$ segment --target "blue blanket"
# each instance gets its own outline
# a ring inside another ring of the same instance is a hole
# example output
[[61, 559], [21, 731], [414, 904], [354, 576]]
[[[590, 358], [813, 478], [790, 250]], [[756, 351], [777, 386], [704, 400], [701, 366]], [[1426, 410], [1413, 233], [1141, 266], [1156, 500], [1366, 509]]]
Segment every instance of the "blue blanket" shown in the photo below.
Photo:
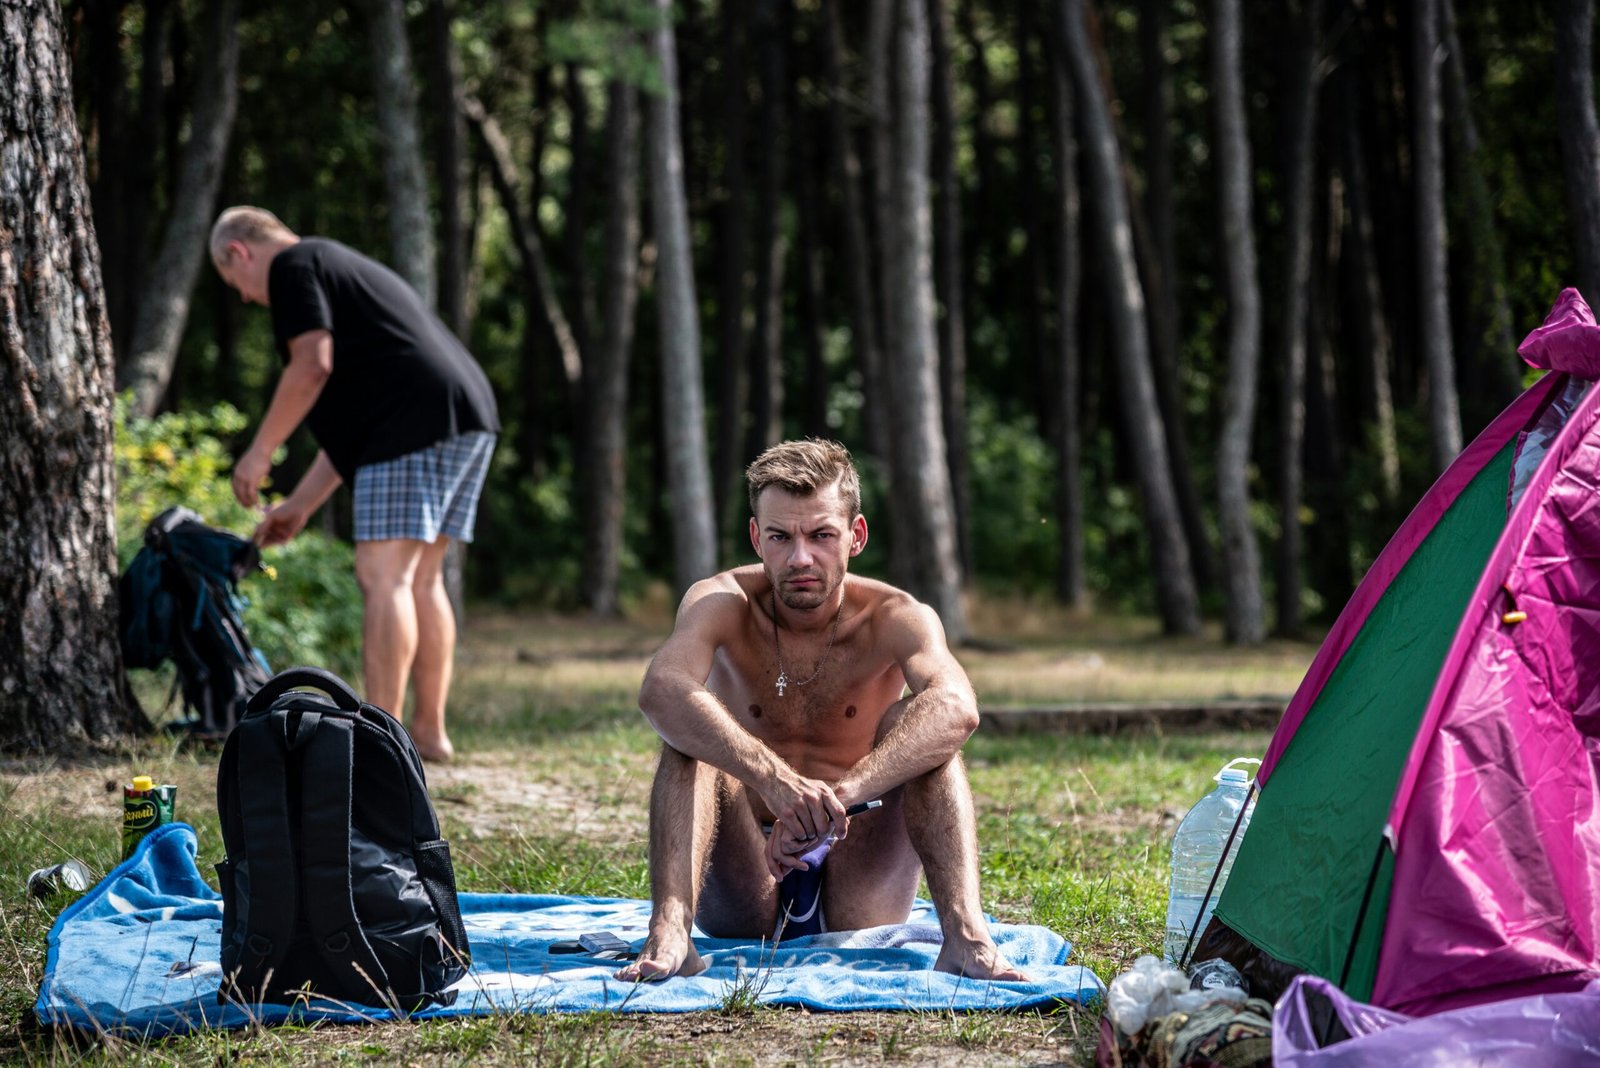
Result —
[[[1016, 1009], [1086, 1001], [1101, 995], [1103, 986], [1089, 969], [1065, 964], [1071, 947], [1060, 936], [1038, 926], [990, 925], [1001, 952], [1031, 976], [1029, 983], [980, 982], [931, 970], [941, 938], [930, 908], [921, 904], [906, 925], [803, 937], [781, 943], [696, 938], [696, 945], [709, 966], [703, 974], [643, 985], [612, 980], [619, 963], [580, 955], [550, 955], [550, 945], [585, 932], [610, 930], [638, 947], [647, 930], [648, 901], [531, 895], [460, 895], [474, 962], [453, 1006], [417, 1013], [421, 1017], [518, 1012], [584, 1011], [675, 1012], [715, 1009], [734, 999], [828, 1010], [949, 1010]], [[217, 1003], [221, 901], [195, 868], [196, 842], [191, 827], [174, 823], [147, 836], [135, 853], [63, 913], [50, 931], [48, 958], [35, 1013], [46, 1024], [126, 1034], [163, 1035], [199, 1028], [320, 1019], [352, 1022], [390, 1018], [389, 1011], [323, 1003], [297, 1007], [263, 1006], [246, 1011]]]

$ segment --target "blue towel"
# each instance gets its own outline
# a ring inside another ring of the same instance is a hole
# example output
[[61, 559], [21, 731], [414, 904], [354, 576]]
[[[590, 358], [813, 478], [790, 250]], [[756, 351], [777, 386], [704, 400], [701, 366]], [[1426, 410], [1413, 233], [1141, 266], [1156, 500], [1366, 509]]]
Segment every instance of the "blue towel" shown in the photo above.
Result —
[[[945, 1010], [1018, 1009], [1092, 1000], [1102, 995], [1100, 980], [1086, 968], [1065, 964], [1070, 948], [1061, 937], [1039, 926], [990, 925], [1001, 953], [1032, 976], [1029, 983], [980, 982], [930, 970], [939, 949], [939, 931], [930, 908], [921, 903], [908, 924], [799, 938], [776, 947], [764, 940], [696, 939], [706, 972], [645, 985], [612, 980], [617, 961], [548, 953], [551, 945], [589, 931], [612, 931], [638, 948], [647, 930], [648, 901], [533, 895], [462, 894], [460, 900], [474, 960], [454, 1006], [417, 1013], [420, 1018], [491, 1013], [573, 1011], [678, 1012], [717, 1009], [733, 997], [821, 1010]], [[199, 1028], [320, 1019], [350, 1022], [391, 1018], [389, 1011], [323, 1002], [294, 1008], [270, 1004], [246, 1010], [217, 1004], [221, 901], [195, 867], [196, 844], [192, 828], [179, 822], [150, 833], [133, 855], [59, 916], [50, 933], [46, 970], [35, 1009], [42, 1023], [133, 1035], [165, 1035]]]

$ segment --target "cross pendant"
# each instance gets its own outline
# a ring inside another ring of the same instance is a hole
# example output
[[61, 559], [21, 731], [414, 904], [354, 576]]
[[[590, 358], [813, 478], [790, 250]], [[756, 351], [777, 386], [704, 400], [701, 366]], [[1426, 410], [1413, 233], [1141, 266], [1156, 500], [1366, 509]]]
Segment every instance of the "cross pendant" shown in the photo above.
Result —
[[788, 683], [786, 673], [780, 672], [776, 682], [777, 693], [780, 698], [784, 696], [786, 687]]

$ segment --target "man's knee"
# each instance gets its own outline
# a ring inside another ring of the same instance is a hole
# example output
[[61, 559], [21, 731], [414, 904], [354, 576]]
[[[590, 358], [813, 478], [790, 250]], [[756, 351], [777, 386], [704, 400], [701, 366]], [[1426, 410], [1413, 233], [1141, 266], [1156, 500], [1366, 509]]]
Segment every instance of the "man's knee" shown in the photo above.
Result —
[[420, 543], [397, 540], [358, 542], [355, 554], [355, 572], [358, 585], [365, 599], [388, 594], [411, 585], [418, 566]]

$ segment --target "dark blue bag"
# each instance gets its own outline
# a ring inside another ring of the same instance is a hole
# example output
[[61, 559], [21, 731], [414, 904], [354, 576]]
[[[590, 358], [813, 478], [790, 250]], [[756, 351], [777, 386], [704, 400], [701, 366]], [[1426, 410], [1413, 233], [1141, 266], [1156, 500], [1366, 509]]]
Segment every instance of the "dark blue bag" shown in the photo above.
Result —
[[144, 545], [119, 580], [119, 631], [125, 665], [152, 669], [168, 659], [174, 663], [186, 710], [192, 714], [185, 724], [193, 733], [221, 739], [235, 725], [251, 695], [272, 675], [265, 659], [251, 644], [246, 633], [237, 585], [241, 578], [260, 567], [259, 550], [250, 540], [207, 526], [195, 512], [180, 506], [164, 510], [146, 527]]

